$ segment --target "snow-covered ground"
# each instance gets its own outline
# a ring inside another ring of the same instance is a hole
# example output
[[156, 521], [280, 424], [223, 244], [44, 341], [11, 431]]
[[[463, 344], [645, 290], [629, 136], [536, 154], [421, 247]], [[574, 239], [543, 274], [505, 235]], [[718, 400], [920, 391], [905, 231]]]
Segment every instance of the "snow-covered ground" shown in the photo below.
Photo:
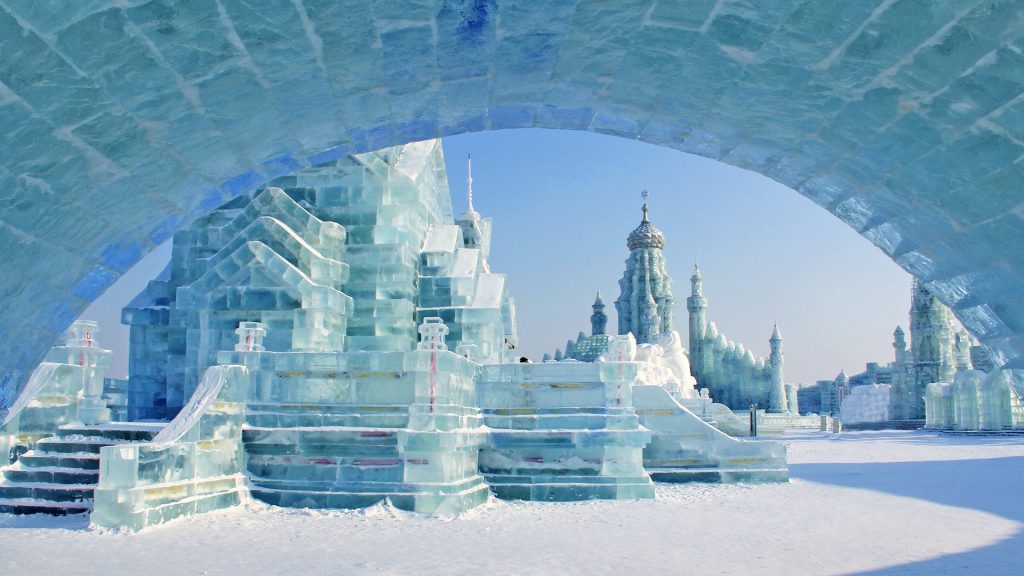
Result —
[[955, 437], [927, 432], [849, 432], [835, 438], [814, 432], [788, 436], [792, 482], [779, 485], [658, 485], [657, 500], [550, 504], [493, 501], [458, 518], [427, 518], [380, 505], [366, 510], [329, 512], [279, 509], [257, 504], [185, 519], [134, 534], [88, 530], [84, 519], [0, 516], [0, 574], [297, 574], [303, 576], [326, 574], [825, 574], [1024, 575], [1024, 437]]

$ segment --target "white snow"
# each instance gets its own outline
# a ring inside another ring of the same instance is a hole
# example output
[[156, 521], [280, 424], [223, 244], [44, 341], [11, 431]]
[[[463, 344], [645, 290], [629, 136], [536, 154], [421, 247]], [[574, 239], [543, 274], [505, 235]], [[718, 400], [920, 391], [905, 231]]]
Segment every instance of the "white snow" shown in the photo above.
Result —
[[279, 509], [251, 501], [244, 507], [187, 518], [132, 534], [87, 529], [84, 518], [21, 517], [0, 515], [0, 535], [7, 544], [0, 556], [0, 574], [303, 574], [643, 574], [758, 575], [806, 574], [1020, 575], [1024, 543], [1024, 500], [1019, 487], [1024, 474], [1024, 436], [943, 436], [930, 432], [849, 432], [836, 437], [816, 432], [788, 436], [792, 482], [773, 485], [657, 485], [657, 500], [556, 503], [491, 502], [457, 518], [423, 517], [382, 505], [359, 511], [319, 511]]

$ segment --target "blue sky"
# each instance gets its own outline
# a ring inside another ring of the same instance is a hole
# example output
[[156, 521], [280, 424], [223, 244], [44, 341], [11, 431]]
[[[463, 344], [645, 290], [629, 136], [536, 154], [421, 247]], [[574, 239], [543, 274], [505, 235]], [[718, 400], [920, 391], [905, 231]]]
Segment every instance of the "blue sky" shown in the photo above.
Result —
[[[666, 236], [665, 253], [677, 303], [675, 325], [685, 340], [687, 323], [685, 304], [693, 262], [701, 266], [710, 317], [721, 332], [760, 355], [766, 355], [773, 322], [778, 321], [784, 339], [786, 380], [808, 384], [833, 376], [843, 367], [851, 374], [862, 370], [866, 361], [892, 361], [891, 335], [897, 323], [907, 328], [911, 277], [840, 220], [790, 189], [760, 175], [699, 157], [624, 139], [581, 132], [538, 130], [506, 130], [462, 135], [444, 140], [448, 176], [456, 214], [465, 209], [466, 156], [473, 153], [474, 208], [494, 221], [491, 270], [507, 274], [510, 289], [517, 302], [521, 353], [537, 359], [589, 328], [590, 305], [597, 290], [602, 291], [613, 328], [616, 324], [613, 304], [628, 253], [624, 239], [641, 220], [641, 190], [649, 190], [650, 219]], [[116, 352], [110, 376], [125, 376], [127, 333], [119, 324], [119, 309], [162, 269], [170, 255], [167, 245], [147, 257], [82, 315], [101, 322], [101, 342]]]

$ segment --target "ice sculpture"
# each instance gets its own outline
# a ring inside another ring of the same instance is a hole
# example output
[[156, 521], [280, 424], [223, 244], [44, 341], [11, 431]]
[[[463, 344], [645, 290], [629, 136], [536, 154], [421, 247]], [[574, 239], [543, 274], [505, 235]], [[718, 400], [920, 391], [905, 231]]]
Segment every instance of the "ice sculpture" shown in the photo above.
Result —
[[[706, 392], [698, 396], [678, 333], [662, 331], [638, 347], [632, 333], [592, 340], [596, 362], [516, 363], [515, 307], [504, 276], [489, 269], [492, 223], [473, 208], [470, 176], [468, 211], [453, 218], [439, 141], [430, 141], [341, 159], [297, 173], [247, 197], [223, 205], [175, 236], [171, 265], [123, 313], [132, 331], [128, 413], [135, 419], [164, 415], [161, 423], [66, 427], [38, 443], [90, 451], [91, 472], [69, 475], [67, 482], [89, 476], [89, 484], [52, 486], [82, 499], [81, 506], [62, 506], [64, 512], [89, 510], [96, 525], [137, 529], [184, 515], [238, 504], [246, 486], [253, 497], [279, 506], [332, 508], [365, 506], [387, 499], [397, 507], [424, 513], [457, 514], [485, 501], [491, 493], [501, 498], [541, 500], [654, 497], [649, 466], [670, 481], [786, 480], [784, 453], [776, 443], [741, 443], [713, 429], [715, 407]], [[104, 417], [95, 386], [87, 389], [81, 407], [94, 421]], [[604, 330], [599, 298], [591, 321], [595, 332]], [[641, 416], [634, 404], [634, 390], [648, 389]], [[74, 350], [94, 359], [77, 331]]]
[[653, 485], [641, 462], [643, 448], [650, 440], [650, 433], [640, 427], [632, 402], [632, 388], [642, 364], [634, 361], [628, 344], [624, 348], [612, 346], [609, 355], [613, 360], [594, 363], [575, 362], [484, 365], [479, 384], [479, 402], [486, 425], [491, 429], [489, 443], [480, 451], [480, 469], [494, 493], [500, 498], [534, 500], [573, 500], [599, 498], [650, 498], [654, 496]]

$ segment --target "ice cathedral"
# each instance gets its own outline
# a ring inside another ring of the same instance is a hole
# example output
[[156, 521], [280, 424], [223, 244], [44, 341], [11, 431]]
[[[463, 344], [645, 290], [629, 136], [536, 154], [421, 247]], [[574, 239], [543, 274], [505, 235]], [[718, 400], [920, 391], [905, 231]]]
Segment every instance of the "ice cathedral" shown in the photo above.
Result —
[[[703, 278], [696, 264], [691, 280], [691, 296], [686, 300], [689, 317], [689, 347], [686, 353], [689, 374], [694, 378], [696, 387], [709, 389], [711, 398], [733, 410], [747, 410], [752, 404], [773, 413], [790, 412], [798, 414], [797, 387], [785, 383], [783, 373], [782, 336], [776, 324], [769, 339], [770, 355], [768, 359], [758, 357], [742, 345], [728, 340], [707, 317], [708, 300], [703, 293]], [[671, 278], [667, 272], [663, 251], [666, 243], [664, 235], [650, 220], [645, 190], [641, 222], [627, 237], [626, 245], [629, 251], [622, 278], [618, 282], [621, 295], [615, 300], [619, 335], [632, 335], [638, 344], [650, 344], [678, 338], [673, 326], [674, 301]], [[564, 351], [558, 350], [546, 359], [562, 360], [567, 359], [590, 362], [598, 358], [607, 345], [605, 304], [598, 291], [591, 318], [591, 335], [580, 334], [575, 341], [568, 341]]]
[[[219, 207], [174, 235], [171, 263], [122, 312], [131, 332], [127, 383], [103, 377], [112, 353], [100, 347], [96, 323], [77, 322], [0, 412], [0, 512], [68, 514], [87, 513], [96, 526], [137, 529], [181, 516], [237, 505], [248, 497], [285, 507], [352, 508], [387, 500], [397, 507], [424, 513], [459, 513], [490, 498], [552, 501], [654, 497], [653, 481], [769, 482], [789, 479], [784, 446], [774, 441], [734, 439], [717, 428], [731, 412], [696, 392], [680, 339], [671, 329], [671, 301], [667, 275], [644, 278], [633, 293], [646, 299], [636, 310], [641, 345], [632, 333], [605, 337], [593, 362], [518, 363], [515, 308], [505, 276], [489, 269], [493, 224], [472, 207], [472, 177], [468, 183], [468, 211], [454, 217], [440, 142], [435, 139], [352, 156], [305, 169]], [[646, 270], [658, 256], [656, 229], [647, 221], [649, 237], [639, 240], [637, 261]]]

